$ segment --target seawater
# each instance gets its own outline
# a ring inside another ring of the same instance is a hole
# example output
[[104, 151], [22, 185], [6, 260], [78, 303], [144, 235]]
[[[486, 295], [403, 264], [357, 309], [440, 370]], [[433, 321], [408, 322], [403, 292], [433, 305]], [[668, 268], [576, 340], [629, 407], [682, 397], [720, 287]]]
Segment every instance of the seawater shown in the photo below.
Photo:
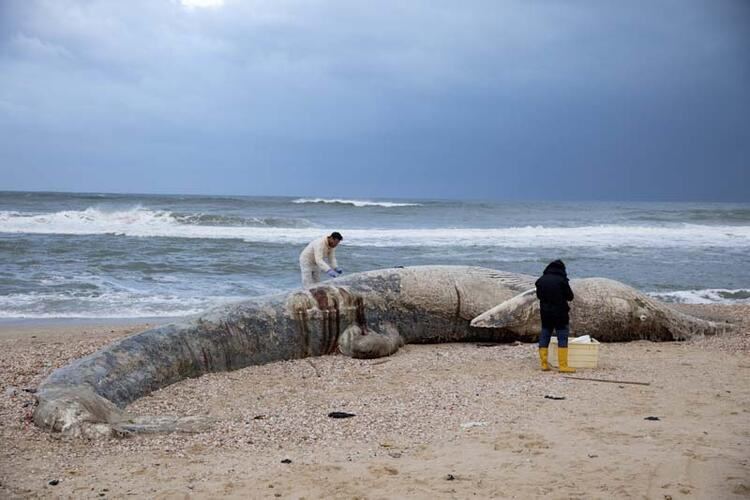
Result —
[[0, 318], [130, 318], [189, 315], [222, 303], [299, 287], [298, 254], [309, 240], [337, 229], [345, 238], [336, 255], [347, 273], [387, 267], [438, 264], [475, 265], [538, 275], [550, 260], [561, 257], [566, 263], [571, 277], [603, 276], [622, 281], [664, 300], [695, 303], [750, 303], [750, 204], [698, 203], [564, 202], [506, 202], [439, 200], [324, 199], [318, 198], [0, 192]]

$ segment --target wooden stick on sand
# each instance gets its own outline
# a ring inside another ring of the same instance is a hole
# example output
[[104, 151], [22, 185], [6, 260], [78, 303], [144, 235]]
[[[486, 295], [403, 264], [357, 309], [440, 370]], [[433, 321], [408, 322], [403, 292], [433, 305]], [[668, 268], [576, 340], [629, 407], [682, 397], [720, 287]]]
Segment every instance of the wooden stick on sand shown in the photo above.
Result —
[[614, 380], [594, 378], [564, 376], [564, 378], [576, 380], [585, 380], [590, 381], [603, 382], [623, 384], [627, 384], [642, 385], [648, 386], [651, 384], [648, 382], [628, 381]]

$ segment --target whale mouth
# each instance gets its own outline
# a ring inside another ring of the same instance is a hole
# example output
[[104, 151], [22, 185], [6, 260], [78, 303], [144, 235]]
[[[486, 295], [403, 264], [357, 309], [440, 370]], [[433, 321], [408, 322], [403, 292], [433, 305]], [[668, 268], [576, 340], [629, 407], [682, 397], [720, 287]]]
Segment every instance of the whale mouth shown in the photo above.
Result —
[[119, 435], [153, 433], [170, 433], [174, 432], [191, 433], [200, 433], [210, 430], [218, 420], [214, 417], [202, 416], [138, 416], [123, 422], [117, 423], [111, 425], [113, 432]]

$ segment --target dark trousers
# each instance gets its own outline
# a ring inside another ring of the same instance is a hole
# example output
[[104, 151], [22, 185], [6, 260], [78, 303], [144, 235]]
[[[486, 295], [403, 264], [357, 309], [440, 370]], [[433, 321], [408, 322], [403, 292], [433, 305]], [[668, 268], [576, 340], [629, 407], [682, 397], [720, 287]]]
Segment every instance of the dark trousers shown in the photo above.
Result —
[[549, 346], [552, 333], [555, 330], [558, 341], [558, 348], [567, 348], [568, 344], [569, 327], [566, 325], [562, 327], [558, 326], [553, 327], [542, 325], [539, 341], [539, 348], [546, 348]]

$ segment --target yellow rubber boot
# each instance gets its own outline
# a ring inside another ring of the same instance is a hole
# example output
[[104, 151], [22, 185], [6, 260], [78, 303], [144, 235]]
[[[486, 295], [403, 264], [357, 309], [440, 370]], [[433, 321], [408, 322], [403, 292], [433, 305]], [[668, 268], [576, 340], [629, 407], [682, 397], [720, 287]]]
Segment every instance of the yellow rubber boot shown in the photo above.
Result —
[[562, 348], [558, 347], [558, 352], [559, 372], [564, 373], [575, 373], [576, 369], [568, 366], [568, 348]]
[[541, 370], [544, 371], [548, 371], [551, 369], [550, 368], [548, 364], [548, 348], [544, 348], [540, 347], [539, 350], [539, 355], [541, 363]]

